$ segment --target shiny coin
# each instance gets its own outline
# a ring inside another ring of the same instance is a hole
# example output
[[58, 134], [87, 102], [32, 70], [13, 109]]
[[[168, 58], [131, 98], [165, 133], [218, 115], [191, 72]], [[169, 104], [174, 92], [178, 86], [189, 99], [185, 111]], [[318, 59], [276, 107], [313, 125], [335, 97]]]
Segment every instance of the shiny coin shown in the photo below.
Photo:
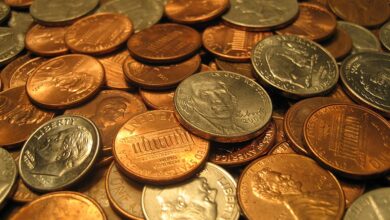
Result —
[[15, 188], [15, 184], [17, 179], [18, 171], [17, 173], [17, 168], [14, 160], [10, 153], [8, 153], [5, 149], [1, 148], [0, 149], [0, 184], [1, 188], [0, 195], [0, 209], [2, 209], [3, 208], [5, 204], [7, 199], [8, 199]]
[[30, 13], [18, 11], [11, 11], [11, 16], [8, 22], [8, 26], [18, 33], [21, 33], [23, 38], [26, 33], [32, 25], [34, 21]]
[[3, 65], [8, 63], [9, 62], [17, 56], [24, 48], [24, 37], [20, 34], [19, 34], [12, 29], [7, 27], [0, 27], [0, 65]]
[[9, 6], [8, 5], [3, 3], [4, 2], [0, 2], [0, 23], [4, 22], [9, 16], [11, 11]]
[[168, 90], [164, 90], [156, 91], [140, 89], [139, 92], [143, 100], [147, 106], [153, 109], [158, 110], [174, 110], [174, 97], [175, 89]]
[[306, 120], [304, 128], [304, 136], [308, 151], [324, 166], [346, 177], [355, 178], [359, 178], [370, 177], [382, 174], [390, 170], [390, 148], [389, 144], [390, 138], [390, 125], [383, 117], [368, 109], [356, 105], [344, 104], [333, 104], [321, 108], [312, 113]]
[[260, 134], [266, 129], [272, 113], [272, 103], [270, 97], [264, 89], [254, 81], [241, 75], [235, 73], [222, 71], [213, 71], [196, 74], [183, 81], [177, 88], [174, 99], [175, 109], [180, 122], [189, 130], [203, 138], [219, 142], [242, 142], [254, 138]]
[[207, 220], [216, 219], [237, 220], [239, 217], [239, 209], [236, 196], [236, 183], [232, 176], [220, 167], [211, 163], [207, 163], [203, 171], [193, 178], [185, 182], [176, 185], [161, 187], [146, 186], [143, 191], [142, 198], [142, 205], [143, 211], [147, 220], [160, 219], [186, 219]]
[[296, 153], [293, 148], [292, 148], [288, 142], [283, 142], [273, 147], [269, 153], [269, 155], [278, 154], [296, 154]]
[[243, 171], [238, 184], [238, 199], [243, 212], [248, 219], [304, 219], [314, 215], [316, 219], [340, 219], [344, 212], [345, 201], [342, 189], [336, 178], [328, 171], [322, 168], [314, 161], [304, 156], [289, 154], [278, 154], [259, 159], [252, 163]]
[[242, 63], [232, 62], [226, 61], [219, 59], [215, 59], [215, 63], [218, 69], [223, 71], [227, 71], [237, 73], [252, 79], [254, 79], [253, 68], [250, 62], [246, 62]]
[[68, 108], [79, 104], [86, 101], [96, 95], [96, 94], [104, 83], [104, 70], [101, 64], [96, 59], [85, 55], [74, 54], [70, 55], [65, 55], [48, 60], [45, 64], [40, 66], [29, 78], [27, 82], [27, 92], [31, 99], [36, 103], [47, 108], [58, 109]]
[[19, 162], [19, 172], [24, 182], [31, 188], [35, 190], [44, 192], [60, 190], [67, 188], [81, 179], [89, 171], [96, 160], [101, 148], [101, 144], [98, 130], [92, 122], [84, 117], [76, 116], [60, 116], [44, 124], [33, 133], [24, 145], [21, 154]]
[[12, 7], [19, 8], [27, 8], [32, 4], [33, 0], [4, 0], [4, 3]]
[[288, 97], [294, 98], [315, 96], [326, 93], [334, 88], [339, 78], [338, 67], [334, 58], [324, 49], [316, 43], [294, 36], [273, 36], [265, 39], [257, 44], [252, 55], [252, 63], [259, 79], [266, 85], [271, 87]]
[[390, 22], [387, 22], [386, 24], [381, 27], [379, 37], [382, 44], [386, 49], [390, 51]]
[[339, 28], [337, 28], [335, 33], [334, 34], [331, 38], [321, 42], [321, 45], [328, 51], [329, 51], [334, 58], [339, 61], [346, 57], [351, 51], [352, 49], [352, 40], [348, 33], [345, 31]]
[[9, 83], [10, 79], [15, 71], [22, 65], [28, 61], [32, 59], [32, 57], [30, 53], [26, 54], [17, 58], [7, 65], [6, 65], [2, 71], [1, 70], [0, 76], [4, 90], [8, 89], [9, 87]]
[[46, 59], [39, 57], [30, 60], [25, 63], [15, 70], [12, 75], [9, 81], [9, 87], [12, 88], [21, 86], [25, 86], [28, 78], [38, 67], [46, 61]]

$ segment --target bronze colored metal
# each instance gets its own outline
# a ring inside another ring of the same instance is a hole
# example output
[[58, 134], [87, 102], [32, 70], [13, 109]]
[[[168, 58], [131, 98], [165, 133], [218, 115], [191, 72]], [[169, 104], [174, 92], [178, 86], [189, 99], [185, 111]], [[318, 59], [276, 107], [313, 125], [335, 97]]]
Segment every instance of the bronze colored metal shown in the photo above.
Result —
[[22, 65], [28, 61], [32, 59], [32, 57], [30, 53], [27, 54], [22, 56], [16, 59], [10, 63], [1, 71], [0, 75], [1, 81], [2, 79], [3, 89], [5, 90], [10, 88], [9, 83], [10, 79], [15, 71]]
[[174, 110], [174, 100], [173, 102], [175, 90], [174, 89], [170, 90], [153, 91], [140, 89], [139, 92], [143, 100], [147, 106], [153, 109], [158, 110]]
[[103, 157], [98, 161], [96, 162], [95, 167], [95, 168], [100, 169], [105, 167], [109, 165], [114, 161], [114, 157], [112, 156], [106, 156], [108, 157]]
[[277, 154], [297, 154], [294, 150], [290, 145], [288, 142], [283, 142], [275, 146], [271, 150], [268, 154], [270, 155]]
[[322, 42], [321, 43], [322, 46], [331, 53], [334, 58], [338, 61], [340, 61], [348, 55], [352, 50], [352, 40], [348, 33], [345, 31], [337, 27], [336, 31], [332, 37]]
[[199, 68], [198, 73], [203, 72], [213, 71], [217, 69], [215, 69], [213, 67], [205, 65], [206, 64], [201, 64], [200, 69]]
[[233, 72], [238, 73], [252, 79], [256, 79], [255, 78], [253, 74], [253, 68], [251, 64], [252, 63], [243, 63], [231, 62], [223, 60], [217, 58], [215, 61], [216, 67], [220, 70]]
[[40, 65], [44, 63], [47, 59], [39, 57], [30, 60], [23, 64], [13, 72], [12, 76], [10, 78], [9, 83], [9, 87], [12, 88], [21, 86], [25, 86], [28, 78]]
[[338, 101], [339, 102], [346, 103], [355, 104], [355, 103], [344, 91], [341, 85], [337, 84], [336, 88], [329, 94], [328, 95], [327, 97], [329, 97], [333, 99]]
[[366, 184], [361, 182], [355, 182], [338, 178], [340, 184], [343, 190], [345, 196], [346, 208], [349, 208], [352, 203], [365, 192]]
[[19, 8], [27, 8], [32, 4], [33, 0], [4, 0], [4, 4], [5, 3], [10, 6], [12, 7]]
[[278, 144], [287, 141], [287, 139], [286, 135], [284, 131], [284, 118], [275, 117], [273, 116], [272, 118], [274, 121], [276, 125], [277, 130], [276, 139], [276, 144]]
[[35, 192], [31, 191], [24, 183], [20, 177], [17, 182], [17, 185], [16, 190], [12, 197], [12, 200], [16, 202], [23, 203], [27, 203], [32, 201], [38, 198], [40, 195]]

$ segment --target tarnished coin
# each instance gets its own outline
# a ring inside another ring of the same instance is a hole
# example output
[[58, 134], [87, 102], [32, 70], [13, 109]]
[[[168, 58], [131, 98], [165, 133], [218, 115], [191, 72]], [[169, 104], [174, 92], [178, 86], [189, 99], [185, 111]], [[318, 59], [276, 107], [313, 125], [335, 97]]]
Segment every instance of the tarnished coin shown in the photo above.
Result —
[[303, 132], [308, 151], [312, 154], [314, 158], [324, 166], [346, 177], [353, 178], [360, 178], [376, 176], [390, 171], [390, 124], [382, 117], [373, 111], [357, 105], [345, 104], [333, 104], [321, 108], [312, 113], [306, 120]]
[[278, 154], [259, 159], [252, 163], [243, 171], [238, 184], [238, 199], [243, 212], [248, 219], [306, 219], [312, 217], [318, 219], [339, 219], [343, 216], [345, 204], [343, 192], [340, 185], [335, 177], [328, 171], [320, 167], [315, 161], [303, 156], [291, 154]]
[[147, 106], [153, 109], [158, 110], [174, 110], [174, 97], [175, 89], [167, 90], [162, 90], [156, 91], [140, 89], [139, 92], [143, 100]]
[[30, 6], [32, 4], [33, 0], [4, 0], [4, 4], [5, 3], [10, 6], [12, 7], [19, 8], [26, 8]]
[[0, 194], [0, 210], [3, 208], [7, 200], [11, 195], [11, 194], [15, 188], [15, 184], [18, 176], [17, 167], [13, 158], [10, 153], [6, 152], [8, 151], [0, 147], [0, 185], [1, 189]]
[[218, 58], [230, 61], [243, 62], [250, 62], [251, 52], [253, 48], [257, 43], [265, 38], [273, 35], [272, 32], [251, 32], [232, 28], [223, 24], [218, 25], [209, 27], [204, 31], [202, 36], [203, 42], [204, 47], [211, 53], [218, 57]]
[[34, 20], [30, 14], [31, 13], [20, 11], [13, 11], [15, 10], [11, 11], [11, 16], [8, 22], [8, 26], [12, 28], [15, 32], [20, 33], [22, 34], [23, 40], [25, 34], [33, 24]]
[[235, 73], [223, 71], [212, 71], [197, 74], [190, 77], [183, 81], [178, 87], [175, 93], [174, 101], [176, 114], [180, 122], [190, 131], [206, 139], [221, 142], [240, 142], [252, 139], [260, 134], [266, 129], [272, 113], [272, 103], [270, 97], [264, 89], [254, 81], [241, 75]]
[[102, 65], [94, 58], [86, 55], [73, 54], [71, 55], [66, 55], [50, 59], [38, 68], [28, 79], [26, 86], [29, 97], [36, 103], [47, 108], [58, 109], [62, 109], [72, 107], [86, 101], [97, 94], [104, 82], [104, 70]]
[[92, 167], [97, 158], [101, 148], [101, 143], [98, 130], [92, 122], [84, 117], [76, 116], [60, 116], [46, 123], [37, 129], [30, 137], [24, 145], [21, 154], [19, 162], [19, 173], [25, 183], [31, 188], [37, 191], [44, 192], [60, 190], [67, 188], [78, 181], [87, 174]]
[[23, 35], [18, 33], [14, 30], [12, 28], [4, 27], [0, 27], [0, 65], [4, 65], [8, 63], [18, 55], [24, 48], [24, 39]]
[[268, 154], [270, 155], [277, 154], [296, 154], [296, 153], [289, 143], [287, 142], [283, 142], [275, 146], [271, 150]]
[[9, 16], [11, 11], [9, 6], [8, 5], [3, 3], [4, 2], [0, 2], [0, 23], [4, 22]]
[[96, 8], [100, 0], [68, 0], [64, 1], [62, 0], [34, 0], [30, 8], [30, 12], [33, 18], [39, 23], [44, 25], [55, 26], [61, 26], [65, 24], [68, 24], [86, 15]]
[[11, 220], [39, 219], [59, 219], [76, 220], [80, 219], [89, 220], [107, 220], [103, 210], [96, 201], [85, 195], [79, 193], [73, 192], [68, 192], [64, 191], [45, 195], [33, 201], [18, 211], [15, 215], [11, 217]]
[[138, 115], [129, 120], [119, 131], [115, 140], [114, 145], [113, 154], [120, 169], [128, 176], [141, 182], [153, 184], [164, 184], [173, 183], [187, 179], [198, 171], [207, 159], [209, 148], [208, 142], [191, 134], [182, 127], [176, 119], [172, 111], [159, 110], [155, 110]]
[[23, 64], [13, 72], [12, 76], [10, 78], [9, 83], [9, 87], [12, 88], [21, 86], [25, 86], [28, 78], [38, 67], [46, 61], [46, 59], [39, 57], [30, 60]]
[[135, 32], [138, 32], [142, 30], [150, 27], [156, 23], [160, 20], [163, 14], [163, 6], [156, 0], [110, 0], [100, 6], [97, 12], [108, 12], [122, 14], [128, 16], [132, 22], [134, 26]]
[[12, 76], [17, 69], [25, 63], [32, 59], [32, 55], [29, 53], [27, 54], [26, 54], [17, 58], [10, 63], [6, 65], [2, 71], [1, 70], [0, 76], [4, 90], [8, 89], [9, 87], [9, 82]]
[[232, 72], [240, 74], [249, 78], [254, 79], [253, 68], [250, 62], [246, 62], [242, 63], [232, 62], [226, 61], [219, 59], [215, 59], [215, 61], [216, 65], [219, 70]]
[[244, 0], [231, 0], [230, 2], [231, 6], [227, 13], [223, 15], [222, 19], [228, 23], [233, 25], [239, 27], [250, 30], [268, 30], [283, 26], [293, 21], [297, 16], [299, 11], [298, 4], [296, 0], [281, 0], [277, 1], [269, 0], [262, 1]]
[[339, 77], [338, 68], [336, 61], [328, 52], [319, 45], [311, 41], [294, 36], [272, 36], [261, 41], [256, 45], [252, 54], [252, 63], [257, 74], [256, 75], [262, 83], [275, 89], [287, 97], [295, 98], [315, 96], [326, 93], [333, 89], [336, 85]]
[[339, 61], [346, 57], [351, 51], [352, 49], [352, 40], [348, 33], [345, 31], [339, 28], [337, 28], [335, 33], [334, 34], [331, 38], [321, 42], [321, 45], [328, 51], [329, 51], [334, 58]]
[[145, 186], [143, 191], [142, 198], [142, 205], [143, 211], [147, 220], [160, 219], [182, 219], [207, 220], [216, 219], [237, 220], [239, 217], [239, 208], [236, 196], [236, 183], [232, 176], [220, 167], [211, 163], [207, 163], [203, 171], [202, 171], [193, 178], [185, 182], [175, 185], [160, 187]]
[[343, 63], [341, 69], [341, 80], [347, 92], [353, 99], [382, 113], [387, 117], [390, 117], [390, 54], [377, 52], [366, 52], [362, 53], [356, 54], [347, 58]]
[[379, 38], [383, 46], [389, 51], [390, 51], [390, 22], [385, 23], [380, 29], [379, 36]]
[[86, 117], [93, 121], [96, 126], [99, 130], [102, 138], [102, 143], [104, 148], [111, 147], [118, 131], [129, 119], [139, 114], [146, 112], [146, 107], [139, 98], [129, 93], [117, 90], [106, 90], [100, 92], [93, 100], [77, 108], [69, 109], [64, 112], [65, 115], [78, 115]]

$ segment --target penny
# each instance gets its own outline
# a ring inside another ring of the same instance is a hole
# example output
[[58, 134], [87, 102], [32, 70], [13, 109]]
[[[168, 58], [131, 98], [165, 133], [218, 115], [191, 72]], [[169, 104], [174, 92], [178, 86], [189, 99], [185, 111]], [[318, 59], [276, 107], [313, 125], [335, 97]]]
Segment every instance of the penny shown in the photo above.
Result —
[[346, 204], [346, 208], [350, 207], [351, 204], [364, 193], [365, 189], [365, 184], [360, 182], [355, 182], [338, 178], [340, 184], [344, 193], [345, 197]]
[[208, 27], [203, 33], [202, 37], [204, 46], [208, 51], [216, 56], [221, 59], [229, 61], [238, 62], [250, 62], [251, 52], [254, 46], [260, 41], [268, 37], [273, 35], [272, 32], [251, 32], [232, 28], [221, 23], [220, 25]]
[[287, 141], [286, 135], [284, 131], [284, 118], [274, 117], [272, 117], [276, 125], [277, 130], [276, 139], [276, 144], [278, 144]]
[[25, 63], [32, 59], [32, 58], [31, 54], [26, 54], [17, 58], [7, 65], [6, 65], [2, 71], [1, 70], [0, 76], [4, 90], [6, 90], [10, 88], [9, 82], [14, 72], [21, 66]]
[[113, 153], [121, 171], [131, 178], [141, 182], [159, 185], [173, 183], [187, 179], [199, 170], [206, 160], [209, 149], [209, 143], [206, 141], [191, 134], [182, 127], [176, 119], [172, 111], [159, 110], [155, 110], [138, 115], [129, 120], [119, 131], [114, 143]]
[[156, 91], [140, 89], [139, 92], [143, 100], [147, 106], [153, 109], [158, 110], [174, 110], [174, 100], [173, 102], [175, 90], [174, 89], [168, 90], [162, 90]]
[[335, 177], [328, 171], [322, 168], [314, 161], [304, 156], [291, 154], [276, 154], [259, 159], [249, 165], [243, 172], [239, 180], [237, 194], [239, 203], [245, 216], [249, 219], [304, 219], [313, 216], [318, 219], [339, 219], [343, 216], [345, 204], [343, 192], [340, 185]]
[[352, 40], [350, 36], [349, 36], [347, 32], [339, 28], [337, 28], [335, 33], [334, 34], [331, 38], [321, 42], [321, 44], [325, 49], [331, 53], [334, 58], [338, 61], [342, 60], [344, 58], [351, 52], [352, 48]]
[[133, 35], [128, 41], [127, 45], [131, 55], [136, 59], [147, 62], [156, 63], [169, 63], [182, 61], [192, 56], [201, 46], [201, 38], [199, 33], [195, 30], [187, 26], [170, 23], [166, 23], [162, 24], [158, 24]]
[[236, 183], [232, 176], [223, 169], [218, 166], [211, 163], [207, 163], [204, 169], [193, 178], [185, 182], [175, 185], [161, 187], [145, 186], [142, 195], [142, 208], [146, 219], [185, 219], [215, 219], [238, 220], [240, 213], [236, 195]]
[[390, 148], [389, 144], [390, 136], [390, 124], [382, 117], [376, 113], [370, 110], [360, 106], [348, 104], [333, 104], [321, 108], [312, 113], [306, 120], [303, 132], [308, 151], [312, 154], [314, 158], [324, 166], [343, 176], [351, 178], [364, 178], [376, 176], [384, 173], [390, 170]]
[[346, 91], [353, 99], [362, 104], [372, 108], [380, 112], [387, 117], [390, 117], [390, 56], [388, 53], [374, 52], [367, 52], [356, 54], [347, 58], [343, 63], [341, 69], [341, 80], [343, 85], [346, 89]]
[[25, 86], [28, 78], [38, 67], [46, 61], [46, 59], [39, 57], [35, 58], [34, 58], [21, 65], [20, 67], [15, 70], [9, 81], [9, 87], [12, 88], [21, 86]]
[[165, 6], [165, 13], [168, 18], [173, 21], [178, 23], [189, 24], [200, 23], [212, 20], [218, 17], [224, 13], [229, 7], [229, 0], [208, 0], [200, 1], [189, 0], [191, 1], [185, 0], [170, 0]]
[[17, 167], [13, 158], [10, 153], [6, 152], [8, 151], [0, 147], [0, 171], [1, 169], [0, 176], [1, 185], [0, 198], [0, 208], [1, 210], [4, 206], [7, 200], [11, 195], [13, 192], [17, 178], [18, 173], [17, 172]]
[[13, 195], [12, 200], [16, 202], [23, 203], [28, 203], [36, 199], [41, 195], [37, 193], [30, 190], [24, 183], [21, 178], [19, 178], [16, 184], [17, 184], [15, 193]]
[[268, 154], [270, 155], [277, 154], [296, 154], [296, 153], [293, 148], [292, 148], [288, 142], [283, 142], [279, 144], [275, 146], [274, 145], [274, 149], [273, 147]]
[[176, 90], [174, 99], [175, 111], [180, 123], [189, 130], [203, 138], [219, 142], [242, 142], [258, 136], [266, 129], [272, 113], [272, 103], [270, 97], [264, 89], [254, 81], [241, 75], [235, 73], [224, 71], [212, 71], [196, 74], [188, 78], [181, 83]]
[[64, 38], [67, 27], [51, 27], [43, 26], [39, 24], [35, 25], [27, 32], [25, 40], [26, 48], [31, 51], [35, 54], [42, 56], [56, 56], [66, 54], [68, 51]]
[[329, 97], [339, 102], [346, 103], [354, 104], [354, 101], [345, 93], [340, 84], [337, 84], [336, 88], [329, 94], [328, 95], [327, 97]]
[[111, 0], [102, 4], [96, 12], [108, 12], [122, 14], [128, 16], [133, 23], [135, 32], [138, 32], [142, 30], [150, 27], [159, 21], [163, 15], [163, 6], [155, 0], [141, 0], [143, 1], [135, 0]]
[[390, 22], [385, 23], [380, 29], [379, 36], [379, 38], [383, 46], [389, 51], [390, 51]]
[[222, 18], [226, 23], [231, 24], [239, 28], [240, 27], [244, 29], [252, 30], [268, 30], [277, 28], [285, 25], [293, 21], [297, 17], [299, 10], [298, 5], [296, 0], [282, 0], [277, 2], [270, 0], [263, 1], [243, 0], [231, 0], [230, 2], [231, 6], [227, 13], [222, 16]]
[[347, 0], [329, 0], [328, 4], [331, 10], [339, 17], [344, 20], [368, 27], [373, 27], [378, 26], [388, 20], [390, 13], [390, 6], [388, 0], [372, 0], [374, 1], [365, 0], [354, 2]]
[[144, 219], [141, 205], [142, 193], [143, 185], [132, 180], [128, 178], [118, 171], [115, 163], [112, 163], [107, 173], [105, 181], [106, 181], [105, 188], [111, 205], [118, 213], [127, 218], [139, 220]]
[[24, 36], [33, 24], [34, 20], [30, 14], [30, 13], [27, 12], [17, 11], [12, 10], [10, 19], [8, 21], [8, 26], [18, 33], [22, 34], [23, 36], [22, 36], [24, 39]]
[[26, 85], [28, 94], [32, 101], [46, 108], [55, 109], [62, 109], [76, 106], [95, 96], [104, 82], [104, 70], [102, 65], [94, 58], [89, 56], [77, 54], [73, 54], [71, 55], [66, 55], [50, 59], [42, 65], [29, 77]]
[[322, 7], [315, 4], [305, 3], [301, 3], [299, 6], [299, 15], [297, 19], [290, 25], [282, 29], [277, 30], [276, 32], [281, 35], [295, 35], [311, 40], [317, 41], [321, 41], [330, 37], [336, 30], [336, 25], [337, 25], [335, 16], [326, 9]]
[[201, 64], [201, 60], [199, 55], [195, 55], [195, 56], [187, 60], [183, 61], [179, 63], [167, 65], [154, 65], [141, 63], [129, 56], [125, 61], [123, 65], [125, 76], [129, 83], [131, 83], [145, 89], [166, 89], [174, 87], [182, 81], [187, 78], [198, 70]]
[[101, 149], [101, 144], [98, 130], [95, 126], [92, 121], [80, 116], [60, 116], [44, 124], [35, 131], [25, 143], [21, 152], [21, 158], [19, 161], [19, 173], [25, 184], [29, 187], [40, 192], [46, 192], [60, 190], [67, 188], [77, 182], [88, 173], [91, 169]]
[[276, 35], [267, 38], [259, 42], [255, 47], [252, 54], [252, 63], [256, 72], [256, 77], [264, 84], [278, 91], [284, 96], [292, 98], [298, 98], [316, 96], [327, 93], [333, 89], [336, 85], [339, 77], [338, 68], [336, 61], [328, 52], [319, 45], [311, 41], [295, 36], [290, 35], [286, 36]]
[[79, 193], [73, 192], [65, 192], [58, 192], [45, 195], [33, 201], [27, 205], [21, 208], [10, 220], [38, 219], [62, 219], [75, 220], [79, 219], [92, 220], [107, 220], [103, 210], [96, 201], [85, 195]]
[[27, 8], [32, 4], [33, 0], [4, 0], [4, 3], [12, 7], [21, 8]]
[[105, 167], [109, 165], [114, 161], [114, 157], [112, 156], [105, 156], [107, 157], [103, 157], [98, 161], [96, 162], [95, 167], [95, 168], [100, 169]]
[[199, 68], [198, 72], [204, 72], [213, 71], [217, 69], [212, 68], [214, 67], [208, 66], [205, 64], [201, 64], [200, 69]]
[[9, 16], [11, 11], [9, 6], [8, 5], [3, 3], [4, 2], [0, 2], [0, 23], [4, 22]]
[[217, 58], [215, 61], [216, 65], [219, 70], [233, 72], [240, 74], [249, 78], [254, 79], [253, 70], [252, 64], [248, 62], [241, 63], [231, 62], [223, 60]]
[[24, 48], [24, 40], [23, 36], [15, 31], [11, 28], [5, 27], [0, 27], [0, 65], [4, 65], [8, 63], [16, 57]]
[[129, 119], [139, 114], [146, 112], [146, 107], [142, 101], [135, 96], [124, 91], [114, 90], [106, 90], [100, 92], [93, 100], [79, 107], [66, 110], [63, 114], [68, 115], [78, 115], [86, 117], [93, 121], [96, 126], [97, 127], [102, 138], [102, 147], [112, 147], [113, 142], [118, 131]]
[[312, 4], [317, 4], [325, 8], [328, 8], [328, 0], [308, 0], [305, 2], [314, 3]]

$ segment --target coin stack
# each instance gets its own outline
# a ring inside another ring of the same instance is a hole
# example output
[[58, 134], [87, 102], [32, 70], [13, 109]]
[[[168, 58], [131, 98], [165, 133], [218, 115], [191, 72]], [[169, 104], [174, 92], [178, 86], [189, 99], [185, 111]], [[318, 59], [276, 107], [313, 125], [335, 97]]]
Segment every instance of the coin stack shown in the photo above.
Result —
[[24, 220], [29, 219], [106, 219], [111, 220], [124, 219], [171, 220], [175, 219], [224, 220], [251, 219], [390, 219], [390, 20], [390, 6], [387, 0], [310, 0], [298, 2], [293, 0], [24, 0], [5, 0], [0, 2], [0, 129], [0, 219]]

